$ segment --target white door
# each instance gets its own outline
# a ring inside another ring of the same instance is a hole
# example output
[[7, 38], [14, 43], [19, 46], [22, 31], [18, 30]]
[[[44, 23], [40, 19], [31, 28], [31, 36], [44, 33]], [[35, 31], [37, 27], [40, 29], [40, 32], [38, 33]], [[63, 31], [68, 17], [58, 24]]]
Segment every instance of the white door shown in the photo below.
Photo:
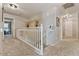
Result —
[[63, 20], [62, 23], [62, 39], [73, 39], [71, 40], [76, 39], [78, 39], [78, 15], [76, 14], [72, 14], [72, 17], [65, 18], [61, 19]]
[[72, 38], [72, 20], [68, 19], [68, 20], [63, 23], [65, 23], [65, 27], [63, 28], [65, 28], [64, 32], [65, 38], [70, 38], [68, 39]]

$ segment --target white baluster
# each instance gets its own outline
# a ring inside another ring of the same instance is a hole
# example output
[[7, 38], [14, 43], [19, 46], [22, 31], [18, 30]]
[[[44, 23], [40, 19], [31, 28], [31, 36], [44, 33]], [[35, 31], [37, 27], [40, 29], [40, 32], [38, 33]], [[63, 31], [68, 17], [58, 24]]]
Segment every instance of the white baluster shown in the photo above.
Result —
[[40, 54], [43, 55], [43, 27], [41, 23], [41, 49]]

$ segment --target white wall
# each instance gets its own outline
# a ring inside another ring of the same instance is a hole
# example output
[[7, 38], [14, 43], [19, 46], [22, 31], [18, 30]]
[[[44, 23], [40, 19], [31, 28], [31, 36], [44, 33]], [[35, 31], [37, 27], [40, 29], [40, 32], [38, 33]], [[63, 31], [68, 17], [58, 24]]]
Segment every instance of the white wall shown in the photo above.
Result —
[[2, 26], [2, 11], [1, 2], [0, 4], [0, 39], [2, 39], [2, 34], [1, 30]]
[[13, 36], [15, 39], [15, 31], [19, 28], [25, 28], [25, 24], [27, 20], [27, 19], [24, 18], [19, 16], [13, 15], [8, 13], [4, 13], [4, 18], [12, 18], [13, 20], [13, 29], [12, 27], [13, 31]]
[[35, 21], [37, 20], [39, 22], [39, 26], [42, 22], [41, 23], [42, 19], [42, 14], [41, 13], [36, 15], [35, 15], [29, 18], [28, 22]]
[[2, 56], [3, 54], [2, 55], [3, 51], [3, 47], [2, 49], [3, 45], [3, 41], [2, 43], [3, 37], [3, 32], [1, 31], [2, 27], [2, 4], [0, 2], [0, 50], [2, 52], [0, 52]]
[[[44, 34], [46, 34], [45, 38], [46, 36], [46, 45], [47, 45], [51, 44], [60, 40], [58, 33], [59, 33], [59, 27], [56, 26], [56, 17], [61, 15], [60, 14], [59, 12], [61, 12], [57, 9], [50, 9], [52, 10], [47, 10], [45, 13], [44, 11], [42, 17], [43, 15], [42, 19], [43, 17], [42, 22], [44, 29]], [[53, 31], [50, 31], [50, 27], [49, 29], [50, 25], [54, 26], [53, 27]]]

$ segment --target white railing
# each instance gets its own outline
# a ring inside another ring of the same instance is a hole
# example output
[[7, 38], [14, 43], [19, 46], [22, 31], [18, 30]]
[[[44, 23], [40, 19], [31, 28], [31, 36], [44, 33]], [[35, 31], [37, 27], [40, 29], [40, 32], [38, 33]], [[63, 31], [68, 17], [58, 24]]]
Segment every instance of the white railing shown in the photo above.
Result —
[[17, 39], [19, 39], [28, 44], [36, 50], [34, 51], [40, 55], [43, 55], [43, 26], [42, 25], [39, 27], [31, 28], [27, 28], [17, 29], [16, 31], [16, 35]]

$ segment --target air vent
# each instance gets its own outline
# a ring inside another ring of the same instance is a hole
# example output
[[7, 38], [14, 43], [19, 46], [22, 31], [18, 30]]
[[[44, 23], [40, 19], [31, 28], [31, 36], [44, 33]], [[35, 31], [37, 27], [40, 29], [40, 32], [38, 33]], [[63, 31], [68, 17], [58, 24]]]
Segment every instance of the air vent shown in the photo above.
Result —
[[66, 9], [74, 6], [74, 3], [67, 3], [62, 6]]

